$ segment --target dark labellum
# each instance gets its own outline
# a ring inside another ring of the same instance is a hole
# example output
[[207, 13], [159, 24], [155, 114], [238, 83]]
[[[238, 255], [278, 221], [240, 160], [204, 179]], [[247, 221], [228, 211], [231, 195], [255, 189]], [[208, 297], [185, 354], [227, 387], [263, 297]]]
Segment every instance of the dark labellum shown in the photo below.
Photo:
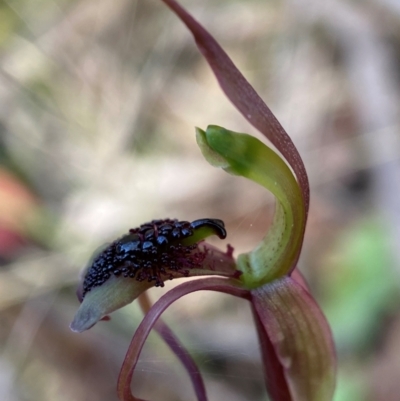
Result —
[[190, 222], [173, 219], [165, 219], [163, 220], [156, 220], [143, 224], [139, 228], [130, 229], [128, 234], [115, 241], [93, 258], [93, 261], [86, 274], [83, 285], [83, 296], [94, 287], [100, 286], [112, 276], [120, 276], [134, 278], [139, 281], [154, 281], [156, 286], [164, 286], [164, 280], [173, 278], [173, 272], [179, 273], [183, 276], [188, 276], [192, 268], [200, 268], [205, 257], [205, 252], [196, 251], [197, 244], [183, 246], [182, 241], [192, 236], [196, 229], [208, 226], [221, 238], [226, 238], [226, 233], [223, 221], [216, 219], [202, 219]]

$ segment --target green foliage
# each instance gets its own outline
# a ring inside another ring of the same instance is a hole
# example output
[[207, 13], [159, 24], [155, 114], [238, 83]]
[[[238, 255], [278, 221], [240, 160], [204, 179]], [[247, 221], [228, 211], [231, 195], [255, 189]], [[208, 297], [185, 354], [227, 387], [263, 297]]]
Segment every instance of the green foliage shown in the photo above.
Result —
[[328, 300], [325, 310], [332, 327], [338, 348], [347, 351], [366, 350], [379, 332], [382, 321], [396, 306], [399, 300], [399, 289], [398, 280], [392, 269], [392, 262], [389, 256], [387, 236], [382, 225], [372, 220], [365, 220], [350, 228], [348, 232], [341, 238], [334, 251], [337, 256], [330, 267], [331, 277], [325, 292]]

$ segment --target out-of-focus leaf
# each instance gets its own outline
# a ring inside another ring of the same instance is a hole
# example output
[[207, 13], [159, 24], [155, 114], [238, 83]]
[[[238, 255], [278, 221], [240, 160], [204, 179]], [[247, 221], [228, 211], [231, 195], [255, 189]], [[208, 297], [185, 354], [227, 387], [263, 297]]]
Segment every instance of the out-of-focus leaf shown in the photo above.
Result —
[[15, 12], [4, 4], [0, 4], [0, 48], [6, 45], [8, 40], [12, 38], [12, 36], [17, 28], [19, 24], [19, 22]]
[[400, 297], [400, 288], [397, 278], [391, 268], [391, 262], [389, 248], [389, 242], [382, 226], [373, 221], [365, 221], [350, 229], [347, 233], [339, 242], [333, 252], [334, 256], [327, 272], [326, 288], [324, 288], [324, 298], [326, 302], [326, 313], [332, 327], [336, 342], [339, 348], [346, 350], [362, 349], [374, 338], [380, 326], [377, 322], [387, 313], [396, 308]]
[[334, 399], [334, 401], [363, 401], [368, 400], [368, 387], [366, 383], [361, 380], [360, 372], [355, 365], [346, 368], [342, 368], [342, 374], [339, 374]]

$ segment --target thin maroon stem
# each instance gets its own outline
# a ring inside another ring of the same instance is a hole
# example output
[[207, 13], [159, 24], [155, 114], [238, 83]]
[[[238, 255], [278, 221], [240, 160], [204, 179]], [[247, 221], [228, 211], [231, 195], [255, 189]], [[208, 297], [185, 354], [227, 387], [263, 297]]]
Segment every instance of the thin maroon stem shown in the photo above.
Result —
[[[203, 379], [197, 365], [183, 345], [174, 334], [173, 332], [161, 318], [155, 324], [154, 328], [179, 359], [188, 373], [192, 382], [198, 401], [207, 401], [206, 391]], [[147, 293], [146, 291], [138, 299], [141, 308], [145, 314], [150, 310], [152, 305]]]
[[218, 291], [246, 299], [250, 300], [250, 292], [239, 287], [239, 283], [229, 279], [219, 278], [205, 278], [184, 283], [169, 291], [156, 302], [146, 315], [140, 324], [133, 337], [129, 347], [123, 364], [121, 370], [118, 382], [118, 394], [121, 401], [139, 401], [131, 394], [130, 385], [135, 367], [138, 361], [139, 356], [146, 340], [150, 332], [161, 315], [171, 304], [183, 296], [196, 291], [205, 290]]

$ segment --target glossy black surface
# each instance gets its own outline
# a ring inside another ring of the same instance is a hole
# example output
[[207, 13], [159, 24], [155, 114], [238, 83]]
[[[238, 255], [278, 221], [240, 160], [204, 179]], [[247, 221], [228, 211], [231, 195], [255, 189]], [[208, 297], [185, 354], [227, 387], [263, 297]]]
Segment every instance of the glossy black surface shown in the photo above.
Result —
[[172, 279], [171, 271], [179, 272], [183, 275], [188, 275], [190, 268], [200, 267], [201, 256], [191, 257], [191, 253], [197, 246], [197, 244], [186, 246], [178, 242], [193, 235], [195, 230], [205, 226], [211, 227], [220, 238], [226, 238], [226, 233], [223, 221], [216, 219], [199, 219], [191, 223], [187, 221], [179, 221], [175, 219], [165, 219], [163, 220], [156, 220], [143, 224], [139, 228], [130, 229], [128, 234], [115, 241], [95, 257], [86, 275], [83, 286], [83, 296], [94, 287], [100, 286], [113, 275], [135, 278], [139, 281], [155, 281], [155, 286], [164, 286], [164, 279]]

